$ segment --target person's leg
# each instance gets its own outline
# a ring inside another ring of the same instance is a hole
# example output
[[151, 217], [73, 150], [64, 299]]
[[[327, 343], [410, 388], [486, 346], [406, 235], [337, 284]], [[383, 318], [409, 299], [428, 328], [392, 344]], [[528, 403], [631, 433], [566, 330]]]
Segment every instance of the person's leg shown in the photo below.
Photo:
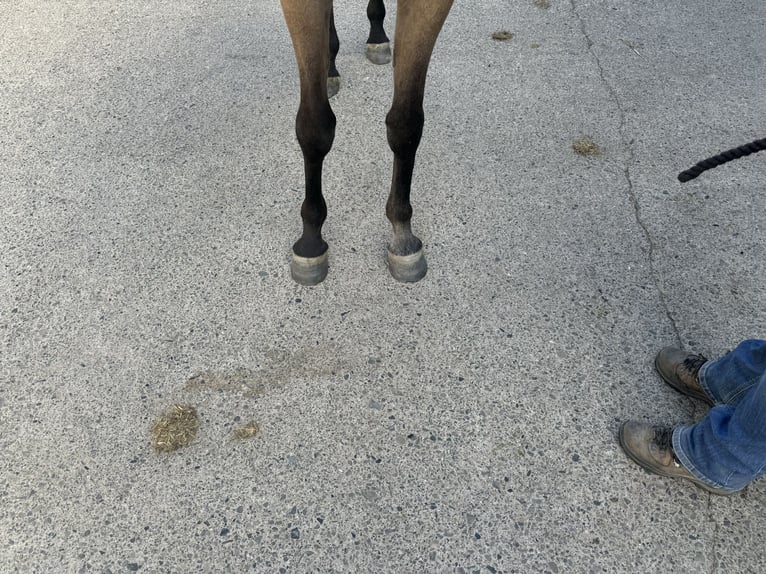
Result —
[[[711, 409], [703, 420], [696, 425], [674, 429], [672, 439], [673, 451], [680, 462], [696, 477], [712, 487], [734, 491], [741, 489], [766, 471], [766, 371], [744, 394], [737, 394], [738, 404], [719, 405]], [[733, 369], [725, 372], [743, 377], [755, 363], [742, 354], [739, 361], [732, 360], [729, 365]]]
[[660, 375], [673, 387], [689, 395], [717, 404], [700, 423], [685, 428], [656, 427], [637, 421], [625, 421], [619, 430], [619, 443], [630, 458], [647, 470], [660, 475], [688, 480], [716, 494], [731, 494], [743, 488], [754, 479], [766, 473], [766, 341], [750, 340], [743, 342], [725, 356], [715, 361], [706, 361], [704, 357], [669, 348], [664, 349], [658, 354], [655, 364]]
[[699, 370], [698, 377], [700, 384], [708, 396], [717, 404], [735, 405], [759, 382], [766, 370], [766, 340], [746, 340], [741, 343], [732, 351], [719, 359], [705, 363]]

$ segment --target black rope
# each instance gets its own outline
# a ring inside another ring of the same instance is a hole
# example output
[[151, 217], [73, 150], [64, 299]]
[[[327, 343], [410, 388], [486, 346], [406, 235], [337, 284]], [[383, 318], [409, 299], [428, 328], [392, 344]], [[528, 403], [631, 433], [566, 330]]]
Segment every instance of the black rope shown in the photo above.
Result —
[[700, 162], [691, 168], [679, 174], [678, 178], [680, 182], [687, 182], [697, 177], [703, 172], [733, 160], [761, 151], [766, 150], [766, 138], [764, 138], [723, 152]]

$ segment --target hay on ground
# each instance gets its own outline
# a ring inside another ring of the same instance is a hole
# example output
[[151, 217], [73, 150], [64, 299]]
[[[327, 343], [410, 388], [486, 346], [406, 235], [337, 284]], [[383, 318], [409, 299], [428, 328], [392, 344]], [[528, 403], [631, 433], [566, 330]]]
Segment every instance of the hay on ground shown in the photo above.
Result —
[[172, 452], [192, 443], [200, 426], [199, 419], [195, 408], [189, 405], [181, 405], [175, 404], [154, 423], [151, 429], [151, 444], [159, 452]]
[[598, 156], [602, 154], [600, 147], [589, 137], [584, 137], [575, 141], [572, 145], [574, 152], [582, 156]]
[[249, 423], [234, 430], [234, 436], [238, 439], [243, 440], [255, 437], [259, 431], [259, 427], [255, 421], [250, 421]]
[[509, 31], [505, 30], [501, 30], [495, 32], [491, 34], [492, 39], [500, 41], [505, 41], [509, 40], [513, 38], [513, 33]]

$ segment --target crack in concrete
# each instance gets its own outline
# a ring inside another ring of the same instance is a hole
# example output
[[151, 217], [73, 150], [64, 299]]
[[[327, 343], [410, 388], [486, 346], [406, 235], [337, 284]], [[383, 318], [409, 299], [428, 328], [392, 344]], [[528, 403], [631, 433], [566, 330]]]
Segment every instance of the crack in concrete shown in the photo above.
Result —
[[714, 527], [711, 545], [711, 552], [712, 556], [709, 574], [715, 574], [718, 570], [717, 549], [719, 537], [719, 522], [713, 518], [713, 511], [712, 507], [713, 505], [712, 494], [708, 494], [708, 498], [707, 511], [708, 521], [713, 523]]
[[[635, 218], [648, 246], [648, 261], [650, 274], [659, 294], [660, 304], [671, 325], [679, 346], [683, 347], [681, 336], [676, 322], [668, 306], [663, 286], [662, 276], [655, 267], [655, 245], [648, 228], [642, 218], [640, 205], [633, 184], [630, 169], [634, 162], [635, 158], [632, 139], [628, 140], [625, 131], [625, 114], [620, 100], [615, 89], [606, 79], [604, 69], [598, 56], [593, 49], [594, 43], [589, 35], [584, 21], [577, 8], [575, 0], [570, 0], [572, 12], [578, 23], [582, 34], [586, 41], [588, 51], [596, 64], [601, 81], [618, 110], [619, 118], [618, 129], [622, 145], [627, 153], [627, 159], [623, 169], [626, 182], [628, 196], [632, 205]], [[709, 522], [713, 524], [713, 532], [711, 545], [710, 574], [714, 574], [718, 568], [716, 551], [719, 535], [719, 524], [712, 514], [712, 494], [708, 493], [707, 516]]]
[[676, 321], [671, 312], [667, 302], [661, 274], [655, 267], [655, 245], [648, 228], [642, 218], [641, 209], [634, 187], [630, 170], [634, 162], [633, 139], [628, 140], [625, 131], [625, 113], [620, 100], [613, 86], [606, 79], [604, 69], [598, 56], [593, 49], [594, 44], [589, 35], [583, 19], [578, 11], [575, 0], [570, 0], [572, 12], [578, 23], [582, 34], [586, 41], [588, 51], [596, 64], [601, 81], [618, 110], [619, 118], [618, 130], [622, 145], [628, 156], [623, 169], [624, 175], [627, 185], [627, 193], [633, 209], [634, 216], [648, 246], [648, 260], [650, 275], [658, 291], [660, 304], [670, 324], [679, 346], [684, 347]]

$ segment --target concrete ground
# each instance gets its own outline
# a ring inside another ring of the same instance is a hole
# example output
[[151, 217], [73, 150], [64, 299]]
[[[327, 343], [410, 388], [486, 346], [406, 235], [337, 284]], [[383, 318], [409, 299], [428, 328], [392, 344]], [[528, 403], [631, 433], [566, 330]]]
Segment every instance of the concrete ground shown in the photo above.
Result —
[[[766, 527], [764, 479], [731, 498], [714, 497], [689, 484], [649, 475], [625, 457], [615, 439], [620, 422], [630, 418], [669, 424], [689, 423], [704, 416], [704, 406], [667, 388], [653, 372], [654, 352], [668, 343], [716, 357], [746, 337], [766, 338], [766, 153], [735, 161], [682, 186], [675, 175], [709, 155], [765, 136], [766, 3], [727, 0], [686, 3], [550, 0], [456, 2], [440, 38], [429, 75], [425, 131], [414, 181], [415, 230], [424, 240], [431, 269], [418, 285], [396, 284], [383, 261], [390, 227], [383, 213], [391, 169], [383, 119], [391, 100], [391, 67], [368, 64], [363, 55], [367, 29], [364, 2], [336, 1], [343, 88], [332, 104], [339, 120], [334, 148], [325, 165], [331, 273], [320, 287], [304, 288], [290, 281], [287, 257], [300, 229], [302, 161], [293, 130], [298, 88], [293, 53], [278, 2], [0, 2], [0, 188], [2, 267], [0, 283], [0, 572], [285, 572], [758, 573], [766, 571], [761, 535]], [[196, 407], [201, 426], [191, 447], [158, 455], [149, 443], [152, 424], [175, 403]], [[587, 136], [600, 147], [600, 155], [578, 156], [571, 144]], [[234, 431], [252, 420], [261, 429], [255, 438], [237, 439]], [[506, 42], [490, 38], [501, 29], [514, 33]], [[390, 6], [387, 27], [392, 32], [396, 6]]]

